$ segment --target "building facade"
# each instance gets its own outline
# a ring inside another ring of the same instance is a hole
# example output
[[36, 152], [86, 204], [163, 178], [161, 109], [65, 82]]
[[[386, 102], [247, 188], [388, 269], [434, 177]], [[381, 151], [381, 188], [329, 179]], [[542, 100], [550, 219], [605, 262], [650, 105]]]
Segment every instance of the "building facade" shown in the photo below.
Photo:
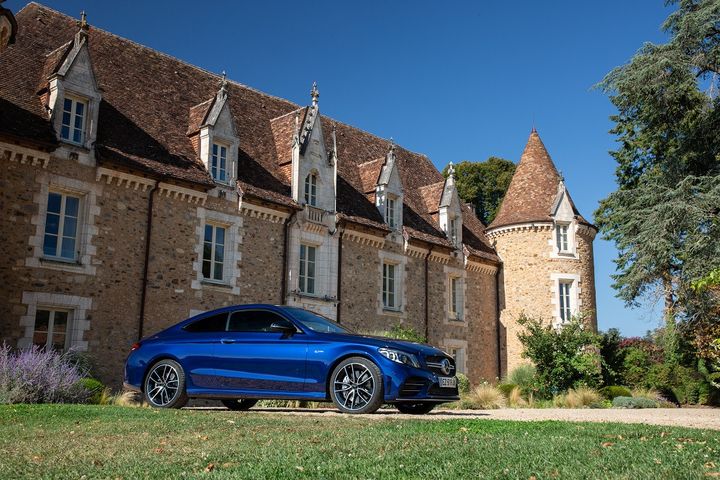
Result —
[[[388, 332], [395, 324], [411, 328], [455, 356], [459, 369], [474, 382], [499, 378], [517, 350], [509, 333], [513, 313], [551, 302], [559, 294], [535, 284], [526, 296], [527, 279], [515, 273], [527, 252], [506, 239], [518, 234], [505, 222], [487, 230], [458, 196], [452, 171], [446, 180], [426, 157], [320, 114], [319, 90], [313, 85], [308, 105], [302, 106], [265, 94], [98, 29], [33, 2], [12, 18], [17, 28], [0, 57], [0, 236], [6, 255], [0, 266], [0, 330], [3, 340], [16, 347], [36, 345], [88, 351], [103, 382], [120, 385], [123, 363], [132, 342], [196, 313], [232, 304], [265, 303], [296, 305], [316, 311], [364, 333]], [[557, 315], [595, 305], [592, 284], [592, 226], [580, 218], [566, 192], [548, 221], [571, 226], [568, 242], [577, 258], [554, 258], [547, 238], [536, 253], [560, 273], [559, 286], [578, 275], [583, 284], [581, 297]]]

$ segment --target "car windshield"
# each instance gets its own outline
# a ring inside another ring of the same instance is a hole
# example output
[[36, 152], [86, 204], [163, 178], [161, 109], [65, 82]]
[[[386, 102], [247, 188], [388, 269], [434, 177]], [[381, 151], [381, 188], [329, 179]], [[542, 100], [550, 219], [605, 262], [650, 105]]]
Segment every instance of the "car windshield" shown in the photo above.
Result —
[[296, 320], [300, 322], [303, 326], [315, 332], [328, 333], [340, 333], [353, 334], [354, 332], [327, 318], [300, 308], [289, 308], [289, 309]]

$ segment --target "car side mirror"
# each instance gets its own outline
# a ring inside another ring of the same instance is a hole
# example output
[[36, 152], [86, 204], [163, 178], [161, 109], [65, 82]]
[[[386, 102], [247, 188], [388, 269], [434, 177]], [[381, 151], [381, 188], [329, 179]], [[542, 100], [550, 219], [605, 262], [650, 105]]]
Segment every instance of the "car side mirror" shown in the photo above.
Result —
[[275, 332], [279, 332], [283, 334], [283, 336], [290, 336], [296, 333], [296, 328], [292, 324], [283, 322], [275, 322], [270, 325], [270, 330]]

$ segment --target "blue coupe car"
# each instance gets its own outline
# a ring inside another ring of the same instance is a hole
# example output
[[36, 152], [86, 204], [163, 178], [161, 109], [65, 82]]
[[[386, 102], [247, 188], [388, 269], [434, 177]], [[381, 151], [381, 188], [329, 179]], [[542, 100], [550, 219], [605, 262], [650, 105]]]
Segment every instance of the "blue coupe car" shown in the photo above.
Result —
[[442, 351], [424, 344], [356, 334], [334, 321], [300, 308], [266, 305], [242, 305], [222, 308], [195, 316], [134, 344], [125, 365], [125, 386], [142, 393], [150, 406], [166, 408], [180, 408], [191, 398], [217, 399], [232, 410], [247, 410], [261, 399], [332, 401], [340, 411], [348, 413], [372, 413], [383, 404], [393, 404], [403, 413], [423, 414], [432, 410], [436, 404], [459, 400], [454, 360]]

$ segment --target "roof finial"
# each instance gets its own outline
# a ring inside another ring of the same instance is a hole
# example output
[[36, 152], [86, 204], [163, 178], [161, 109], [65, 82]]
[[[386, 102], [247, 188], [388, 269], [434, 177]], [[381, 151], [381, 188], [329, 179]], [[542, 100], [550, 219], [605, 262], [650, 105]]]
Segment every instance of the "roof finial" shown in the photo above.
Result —
[[395, 143], [393, 137], [390, 137], [389, 149], [389, 153], [393, 153], [394, 155], [395, 147]]
[[311, 91], [312, 105], [313, 107], [317, 107], [319, 96], [319, 91], [317, 87], [317, 82], [313, 82], [312, 88]]
[[82, 30], [88, 30], [89, 27], [87, 21], [87, 16], [85, 11], [83, 10], [80, 15], [81, 15], [81, 19], [80, 20], [79, 25]]
[[449, 163], [448, 170], [448, 174], [449, 178], [453, 178], [454, 180], [455, 174], [455, 168], [452, 161]]
[[227, 91], [227, 79], [226, 72], [224, 69], [221, 74], [221, 81], [220, 88], [221, 92], [226, 93]]

